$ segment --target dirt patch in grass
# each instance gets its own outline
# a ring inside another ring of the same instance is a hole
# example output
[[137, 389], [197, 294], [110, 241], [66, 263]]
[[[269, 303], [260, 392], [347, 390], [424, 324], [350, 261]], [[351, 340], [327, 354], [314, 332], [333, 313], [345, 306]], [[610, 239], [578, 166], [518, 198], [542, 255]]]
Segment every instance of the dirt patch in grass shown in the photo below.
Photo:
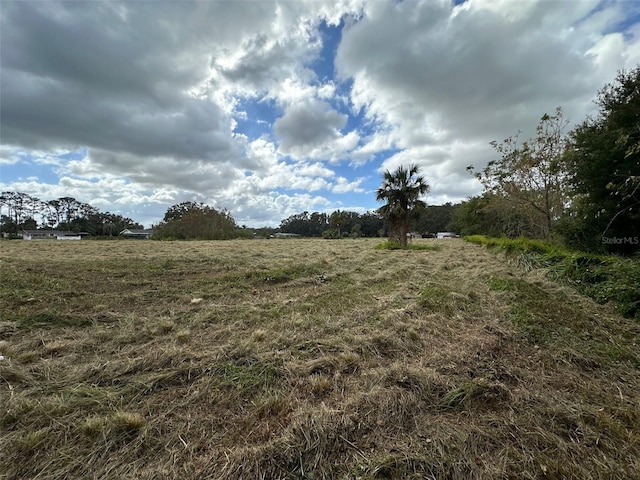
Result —
[[297, 239], [214, 242], [4, 242], [0, 253], [0, 387], [0, 469], [7, 478], [182, 478], [186, 479], [305, 478], [325, 479], [496, 478], [638, 478], [640, 451], [640, 332], [637, 322], [617, 316], [612, 307], [600, 305], [534, 271], [525, 273], [482, 247], [456, 240], [415, 240], [426, 248], [411, 250], [378, 250], [379, 238], [335, 241]]

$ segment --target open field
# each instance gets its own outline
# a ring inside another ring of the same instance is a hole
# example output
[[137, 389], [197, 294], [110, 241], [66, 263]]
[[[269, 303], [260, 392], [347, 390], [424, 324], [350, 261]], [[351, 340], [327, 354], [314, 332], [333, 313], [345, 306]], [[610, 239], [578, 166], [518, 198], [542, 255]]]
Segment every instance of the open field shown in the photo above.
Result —
[[382, 239], [338, 240], [293, 239], [210, 242], [101, 241], [61, 242], [0, 242], [0, 367], [0, 478], [13, 479], [170, 479], [455, 479], [549, 478], [640, 479], [640, 324], [548, 280], [540, 269], [525, 273], [483, 247], [458, 240], [417, 240], [442, 247], [431, 251], [376, 250]]

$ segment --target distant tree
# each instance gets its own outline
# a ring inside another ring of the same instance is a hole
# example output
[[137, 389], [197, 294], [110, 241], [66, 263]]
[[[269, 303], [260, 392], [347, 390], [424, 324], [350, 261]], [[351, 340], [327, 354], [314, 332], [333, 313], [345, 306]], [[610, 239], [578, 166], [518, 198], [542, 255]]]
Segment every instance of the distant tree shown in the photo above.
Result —
[[63, 219], [61, 223], [65, 225], [65, 228], [67, 228], [78, 212], [80, 207], [79, 202], [75, 198], [71, 197], [62, 197], [58, 199]]
[[539, 230], [536, 223], [532, 225], [529, 219], [530, 210], [524, 205], [516, 203], [502, 195], [487, 192], [482, 195], [473, 197], [457, 206], [446, 229], [457, 232], [463, 235], [469, 235], [480, 234], [495, 237], [506, 236], [512, 238], [523, 236], [532, 238], [538, 236]]
[[100, 214], [97, 220], [100, 225], [100, 235], [105, 236], [118, 236], [120, 232], [126, 229], [143, 229], [144, 227], [130, 218], [117, 214], [107, 212], [103, 214]]
[[368, 237], [374, 237], [379, 236], [378, 232], [384, 228], [384, 221], [381, 215], [377, 212], [368, 212], [359, 216], [358, 222], [361, 224], [361, 232], [363, 236]]
[[329, 217], [326, 213], [314, 212], [309, 216], [309, 225], [310, 223], [309, 234], [312, 236], [320, 236], [325, 231], [329, 224]]
[[18, 228], [17, 224], [13, 220], [10, 216], [2, 214], [0, 217], [0, 232], [13, 236], [17, 234]]
[[442, 205], [438, 205], [418, 206], [415, 211], [415, 218], [411, 225], [411, 230], [424, 234], [448, 230], [448, 226], [452, 219], [455, 211], [459, 205], [449, 203]]
[[17, 234], [19, 230], [26, 229], [32, 229], [38, 226], [35, 217], [40, 215], [40, 211], [42, 203], [39, 199], [28, 194], [20, 192], [7, 191], [0, 193], [0, 212], [6, 208], [6, 215], [0, 213], [0, 220], [2, 231], [13, 235]]
[[329, 228], [322, 232], [322, 237], [326, 239], [337, 239], [341, 238], [339, 235], [337, 230], [333, 228]]
[[168, 208], [163, 218], [163, 222], [169, 222], [175, 220], [179, 220], [186, 214], [195, 210], [201, 210], [204, 208], [204, 204], [191, 201], [186, 201], [174, 205]]
[[341, 228], [345, 226], [349, 220], [349, 216], [347, 212], [336, 210], [330, 215], [329, 220], [330, 224], [335, 227], [338, 237], [342, 236]]
[[61, 223], [63, 216], [63, 209], [62, 205], [60, 201], [56, 199], [47, 202], [48, 209], [47, 220], [47, 224], [52, 228], [57, 225]]
[[24, 218], [29, 212], [30, 206], [36, 199], [28, 194], [19, 192], [5, 191], [0, 195], [0, 203], [7, 208], [7, 212], [6, 216], [10, 218], [15, 225], [20, 226], [22, 223]]
[[420, 174], [418, 165], [412, 165], [407, 168], [400, 165], [394, 172], [386, 171], [383, 176], [383, 182], [376, 192], [376, 200], [387, 202], [377, 210], [389, 223], [390, 239], [399, 241], [402, 247], [407, 247], [407, 234], [409, 230], [409, 221], [412, 213], [419, 205], [424, 207], [425, 203], [419, 199], [430, 190], [425, 178]]
[[36, 220], [32, 217], [28, 217], [22, 222], [21, 227], [22, 229], [27, 230], [33, 230], [37, 229], [38, 225]]
[[[294, 233], [303, 236], [312, 237], [327, 236], [326, 231], [331, 230], [335, 232], [333, 235], [338, 236], [336, 224], [332, 223], [331, 216], [325, 213], [316, 212], [310, 213], [305, 211], [301, 213], [293, 215], [281, 221], [279, 231], [285, 233]], [[351, 211], [339, 211], [340, 234], [353, 231], [354, 226], [360, 225], [362, 236], [374, 237], [378, 235], [378, 231], [383, 228], [383, 219], [377, 212], [369, 212], [362, 214]], [[334, 221], [339, 217], [334, 216]]]
[[519, 212], [526, 214], [528, 222], [537, 229], [533, 236], [543, 238], [550, 238], [554, 221], [561, 216], [568, 201], [568, 192], [565, 172], [562, 163], [566, 142], [563, 132], [567, 124], [563, 117], [561, 108], [557, 108], [554, 115], [544, 114], [536, 130], [536, 136], [519, 144], [517, 134], [500, 142], [490, 142], [500, 156], [499, 160], [491, 160], [481, 172], [474, 172], [474, 166], [467, 167], [482, 184], [486, 192], [495, 194], [513, 203]]
[[165, 216], [165, 220], [154, 228], [154, 238], [167, 239], [186, 239], [217, 240], [243, 237], [246, 238], [253, 237], [253, 233], [248, 230], [239, 228], [230, 213], [225, 210], [219, 211], [205, 204], [192, 202], [184, 202], [169, 208]]
[[[315, 232], [310, 220], [309, 212], [306, 211], [301, 213], [293, 215], [281, 221], [280, 226], [280, 232], [285, 233], [294, 233], [303, 236], [313, 236]], [[318, 236], [321, 232], [317, 232]]]
[[78, 232], [82, 231], [99, 236], [116, 236], [123, 230], [127, 228], [143, 228], [143, 226], [129, 218], [107, 212], [103, 213], [96, 208], [89, 204], [81, 202], [72, 197], [62, 197], [54, 200], [44, 201], [24, 193], [7, 191], [0, 194], [0, 231], [14, 234], [21, 229], [35, 229], [39, 226], [50, 229], [56, 228]]
[[[569, 243], [597, 250], [605, 249], [630, 252], [640, 248], [633, 239], [640, 236], [640, 65], [628, 72], [620, 72], [614, 82], [605, 86], [598, 94], [596, 104], [600, 107], [597, 118], [589, 118], [571, 132], [571, 139], [566, 158], [566, 163], [574, 193], [571, 211], [563, 226], [563, 232]], [[632, 240], [620, 243], [607, 241], [609, 237]]]

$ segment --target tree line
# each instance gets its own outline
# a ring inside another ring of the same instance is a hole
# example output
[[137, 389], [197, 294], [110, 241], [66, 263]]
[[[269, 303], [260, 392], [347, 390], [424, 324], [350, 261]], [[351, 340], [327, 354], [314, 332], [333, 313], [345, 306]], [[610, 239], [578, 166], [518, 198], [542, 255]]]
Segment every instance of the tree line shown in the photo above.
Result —
[[[291, 233], [307, 237], [339, 238], [344, 237], [384, 237], [389, 235], [393, 230], [392, 226], [381, 210], [371, 211], [363, 213], [343, 210], [337, 210], [331, 213], [316, 212], [310, 213], [306, 211], [291, 216], [281, 221], [278, 229], [280, 232]], [[440, 206], [422, 205], [413, 209], [408, 219], [408, 231], [426, 236], [447, 230], [452, 219], [457, 205], [448, 203]]]
[[[343, 210], [337, 210], [331, 213], [305, 211], [282, 220], [277, 228], [250, 228], [238, 226], [231, 213], [225, 209], [219, 210], [200, 202], [184, 201], [168, 208], [161, 222], [153, 226], [155, 239], [218, 239], [268, 237], [277, 232], [293, 233], [305, 237], [339, 238], [346, 237], [381, 237], [389, 234], [389, 225], [379, 211], [361, 213]], [[0, 193], [0, 232], [13, 237], [23, 230], [50, 229], [87, 233], [99, 237], [117, 237], [124, 229], [143, 229], [142, 225], [128, 217], [108, 212], [102, 212], [89, 204], [79, 201], [72, 197], [64, 197], [45, 201], [26, 193], [7, 191]], [[457, 205], [449, 203], [441, 206], [422, 206], [413, 212], [410, 221], [410, 231], [424, 234], [445, 230], [453, 217]]]
[[15, 236], [22, 230], [47, 229], [53, 229], [76, 232], [85, 232], [94, 236], [117, 236], [123, 229], [142, 229], [142, 225], [127, 217], [109, 212], [102, 212], [90, 205], [79, 201], [71, 197], [63, 197], [46, 201], [22, 192], [5, 191], [0, 194], [0, 232], [9, 236]]

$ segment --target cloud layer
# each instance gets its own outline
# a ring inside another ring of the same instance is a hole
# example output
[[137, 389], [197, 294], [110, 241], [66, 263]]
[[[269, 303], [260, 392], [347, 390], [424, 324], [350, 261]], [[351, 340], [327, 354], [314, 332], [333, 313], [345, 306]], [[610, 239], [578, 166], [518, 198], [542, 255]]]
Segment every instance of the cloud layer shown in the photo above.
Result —
[[240, 224], [273, 225], [295, 212], [351, 207], [376, 208], [374, 194], [382, 170], [410, 162], [420, 163], [432, 184], [430, 203], [459, 200], [480, 190], [463, 169], [471, 163], [481, 165], [493, 157], [488, 143], [520, 131], [531, 133], [541, 115], [562, 105], [569, 120], [579, 122], [594, 109], [592, 98], [619, 70], [640, 64], [640, 6], [635, 2], [470, 0], [458, 5], [448, 1], [398, 2], [374, 1], [310, 2], [4, 2], [0, 14], [0, 54], [1, 190], [19, 190], [48, 199], [68, 194], [106, 210], [122, 212], [146, 224], [159, 220], [171, 204], [191, 198], [231, 211]]

